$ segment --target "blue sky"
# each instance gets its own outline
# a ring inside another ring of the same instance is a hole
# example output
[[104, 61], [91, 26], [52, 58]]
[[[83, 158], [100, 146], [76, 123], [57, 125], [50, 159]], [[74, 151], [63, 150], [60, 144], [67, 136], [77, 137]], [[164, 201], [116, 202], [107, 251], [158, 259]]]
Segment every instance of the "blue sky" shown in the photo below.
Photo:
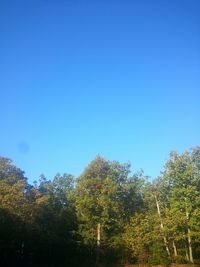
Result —
[[183, 151], [200, 144], [200, 100], [200, 1], [196, 0], [137, 0], [133, 1], [123, 0], [89, 0], [69, 1], [20, 0], [16, 1], [0, 1], [0, 88], [1, 98], [0, 155], [11, 158], [17, 166], [24, 170], [30, 182], [38, 178], [42, 172], [50, 179], [58, 172], [67, 172], [78, 176], [87, 164], [98, 154], [110, 160], [117, 160], [121, 162], [131, 161], [133, 171], [143, 168], [146, 175], [155, 178], [160, 172], [171, 150]]

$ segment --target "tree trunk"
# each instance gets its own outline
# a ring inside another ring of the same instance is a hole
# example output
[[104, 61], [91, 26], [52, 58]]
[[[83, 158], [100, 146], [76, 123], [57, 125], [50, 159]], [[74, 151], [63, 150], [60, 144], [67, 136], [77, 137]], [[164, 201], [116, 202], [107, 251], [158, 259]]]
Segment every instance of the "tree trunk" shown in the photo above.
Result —
[[[157, 210], [160, 220], [160, 225], [162, 232], [164, 229], [164, 227], [161, 215], [159, 204], [156, 195], [155, 198], [156, 202]], [[168, 245], [167, 239], [165, 235], [164, 238], [163, 236], [165, 246], [168, 256], [170, 256], [170, 251]]]
[[177, 257], [178, 253], [177, 255], [177, 250], [175, 242], [173, 241], [172, 243], [174, 252], [174, 256]]
[[[192, 246], [191, 241], [191, 232], [189, 226], [187, 226], [187, 229], [188, 233], [187, 231], [188, 241], [188, 245], [189, 255], [189, 259], [191, 263], [194, 263], [193, 256]], [[187, 223], [189, 220], [189, 212], [188, 212], [186, 199], [185, 197], [186, 209], [186, 213]]]
[[190, 261], [188, 253], [188, 250], [186, 246], [185, 250], [186, 252], [186, 258], [188, 262]]
[[97, 225], [97, 247], [100, 247], [101, 237], [101, 226], [99, 222]]
[[97, 251], [96, 258], [96, 264], [98, 267], [99, 263], [100, 257], [100, 252], [101, 238], [101, 226], [99, 222], [97, 225], [97, 249], [96, 253]]
[[188, 244], [189, 254], [189, 258], [192, 264], [193, 262], [194, 264], [193, 255], [191, 242], [191, 238], [190, 229], [188, 226]]

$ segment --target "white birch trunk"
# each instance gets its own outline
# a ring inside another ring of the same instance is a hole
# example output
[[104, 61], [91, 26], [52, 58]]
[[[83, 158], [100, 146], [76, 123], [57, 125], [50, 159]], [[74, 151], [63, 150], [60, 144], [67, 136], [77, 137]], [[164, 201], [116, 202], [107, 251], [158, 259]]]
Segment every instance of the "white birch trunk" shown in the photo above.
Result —
[[101, 226], [99, 222], [97, 225], [97, 247], [100, 247], [101, 239]]
[[177, 255], [177, 250], [175, 242], [173, 241], [172, 243], [174, 252], [174, 256], [177, 257], [178, 253]]
[[191, 240], [190, 228], [188, 226], [188, 244], [189, 254], [189, 258], [192, 264], [193, 263], [194, 263], [193, 257], [193, 253], [192, 249]]
[[186, 248], [185, 247], [186, 254], [186, 258], [188, 262], [190, 261], [188, 253], [188, 249]]
[[[189, 258], [190, 262], [193, 263], [194, 263], [193, 256], [192, 246], [191, 242], [192, 244], [191, 239], [191, 232], [189, 226], [187, 226], [187, 230], [188, 242]], [[187, 208], [187, 204], [186, 199], [185, 197], [186, 207], [186, 216], [188, 222], [189, 220], [189, 214]]]
[[100, 257], [100, 252], [101, 238], [101, 226], [99, 222], [97, 225], [97, 249], [96, 254], [97, 252], [96, 257], [96, 264], [98, 267], [99, 263]]
[[[162, 232], [164, 229], [164, 227], [161, 215], [159, 204], [156, 195], [155, 198], [156, 202], [157, 210], [160, 220], [160, 225]], [[166, 236], [163, 237], [165, 246], [168, 256], [170, 256], [170, 251], [168, 245]]]

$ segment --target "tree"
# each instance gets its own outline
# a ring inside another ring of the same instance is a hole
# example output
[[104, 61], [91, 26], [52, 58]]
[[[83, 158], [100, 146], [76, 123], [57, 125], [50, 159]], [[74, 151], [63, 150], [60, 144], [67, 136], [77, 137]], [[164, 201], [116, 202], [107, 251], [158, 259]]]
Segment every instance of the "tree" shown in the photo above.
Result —
[[24, 172], [20, 169], [15, 166], [10, 159], [4, 157], [0, 157], [0, 181], [5, 181], [6, 183], [11, 185], [20, 180], [26, 182], [27, 178], [24, 176]]
[[122, 237], [124, 229], [125, 222], [128, 222], [135, 211], [139, 209], [142, 204], [142, 198], [138, 189], [142, 184], [139, 174], [129, 178], [130, 170], [130, 164], [121, 164], [116, 161], [108, 161], [99, 156], [97, 156], [87, 167], [79, 178], [77, 182], [76, 208], [79, 221], [79, 232], [83, 239], [84, 243], [92, 247], [94, 247], [96, 243], [104, 248], [105, 253], [111, 250], [123, 251], [124, 241]]
[[163, 206], [158, 199], [162, 192], [158, 190], [162, 188], [159, 186], [160, 182], [146, 183], [142, 190], [143, 198], [143, 206], [139, 209], [137, 213], [133, 214], [130, 222], [126, 226], [124, 235], [124, 239], [128, 247], [130, 248], [132, 257], [137, 262], [143, 263], [160, 264], [166, 264], [169, 260], [169, 250], [167, 242], [166, 234], [166, 230], [164, 226], [163, 219]]
[[[170, 209], [171, 220], [175, 221], [175, 231], [178, 233], [175, 237], [178, 242], [186, 245], [186, 255], [193, 264], [193, 249], [195, 242], [199, 242], [199, 225], [198, 220], [199, 222], [200, 194], [200, 170], [199, 166], [200, 158], [199, 148], [195, 148], [190, 151], [179, 155], [177, 152], [171, 152], [169, 161], [166, 163], [163, 178], [168, 185], [170, 189], [169, 197]], [[180, 224], [180, 220], [181, 222], [181, 227]]]
[[76, 251], [76, 237], [75, 233], [77, 229], [77, 221], [75, 211], [75, 207], [73, 202], [74, 198], [74, 177], [69, 174], [62, 174], [64, 175], [57, 174], [52, 181], [46, 179], [44, 175], [40, 176], [40, 183], [35, 185], [35, 204], [33, 212], [33, 230], [38, 239], [34, 241], [34, 258], [37, 258], [37, 262], [41, 262], [46, 265], [47, 262], [56, 264], [63, 263], [69, 264], [75, 258], [74, 251]]
[[21, 260], [24, 255], [23, 249], [26, 242], [27, 237], [28, 225], [31, 220], [31, 208], [28, 197], [28, 185], [27, 180], [24, 175], [24, 172], [15, 166], [13, 164], [11, 160], [0, 156], [0, 234], [1, 238], [0, 247], [0, 253], [2, 256], [2, 260], [6, 265], [10, 261], [16, 261]]

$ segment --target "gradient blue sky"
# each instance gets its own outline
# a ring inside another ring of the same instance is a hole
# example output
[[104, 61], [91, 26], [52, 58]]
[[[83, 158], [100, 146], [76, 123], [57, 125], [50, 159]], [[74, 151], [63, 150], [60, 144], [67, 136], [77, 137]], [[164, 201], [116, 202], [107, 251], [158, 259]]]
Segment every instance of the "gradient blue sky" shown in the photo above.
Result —
[[133, 172], [143, 167], [145, 174], [154, 178], [159, 174], [171, 150], [183, 151], [200, 144], [200, 0], [80, 0], [29, 0], [6, 1], [2, 0], [0, 4], [0, 92], [1, 98], [0, 111], [1, 115], [0, 134], [0, 155], [11, 158], [17, 166], [24, 170], [30, 182], [38, 178], [42, 172], [50, 179], [58, 172], [68, 172], [78, 176], [87, 164], [99, 153], [107, 159], [123, 162], [131, 161]]

